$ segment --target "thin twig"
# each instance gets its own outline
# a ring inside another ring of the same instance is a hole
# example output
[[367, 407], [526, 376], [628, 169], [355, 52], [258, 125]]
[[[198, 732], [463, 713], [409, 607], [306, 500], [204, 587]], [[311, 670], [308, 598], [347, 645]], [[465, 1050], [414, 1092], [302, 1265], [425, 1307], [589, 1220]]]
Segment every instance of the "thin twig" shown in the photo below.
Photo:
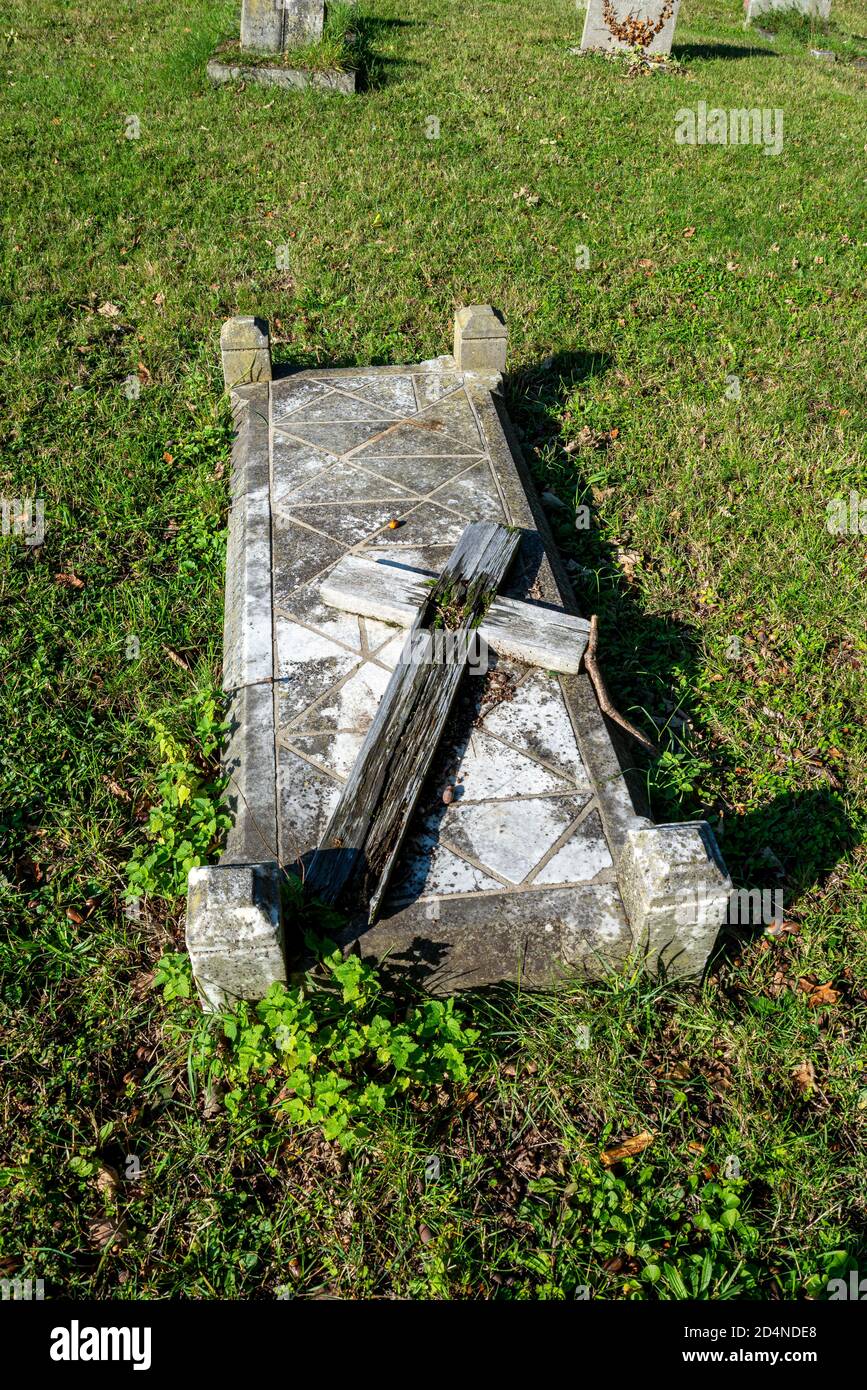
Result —
[[598, 638], [598, 620], [595, 614], [590, 619], [590, 629], [587, 646], [584, 653], [584, 667], [592, 682], [600, 707], [606, 715], [627, 732], [648, 751], [658, 755], [658, 747], [614, 708], [597, 664], [596, 653]]

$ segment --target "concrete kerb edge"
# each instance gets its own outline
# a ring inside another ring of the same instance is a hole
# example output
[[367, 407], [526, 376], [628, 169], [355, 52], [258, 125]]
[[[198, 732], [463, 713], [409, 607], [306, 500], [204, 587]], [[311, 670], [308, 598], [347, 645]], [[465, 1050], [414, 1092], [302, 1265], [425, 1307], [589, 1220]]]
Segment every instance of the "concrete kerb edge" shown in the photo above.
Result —
[[[278, 858], [274, 692], [271, 483], [270, 383], [235, 388], [231, 394], [235, 433], [232, 450], [232, 496], [227, 547], [226, 593], [239, 592], [241, 603], [226, 604], [224, 629], [223, 688], [229, 703], [230, 735], [224, 755], [224, 769], [230, 777], [229, 798], [235, 818], [220, 863], [259, 862]], [[261, 641], [251, 650], [247, 640], [253, 624], [266, 632], [267, 649]], [[235, 721], [232, 716], [236, 709], [249, 716]]]
[[[230, 394], [234, 428], [231, 464], [231, 501], [228, 524], [224, 621], [223, 681], [229, 730], [221, 759], [228, 782], [226, 797], [234, 819], [218, 864], [193, 870], [188, 877], [186, 942], [203, 1007], [209, 1011], [232, 1003], [233, 994], [208, 980], [250, 979], [253, 997], [259, 997], [273, 981], [286, 979], [283, 925], [277, 898], [278, 918], [257, 906], [256, 895], [271, 894], [275, 877], [282, 878], [279, 868], [273, 678], [270, 481], [270, 384], [265, 383], [235, 387]], [[267, 653], [251, 641], [250, 623], [266, 624], [269, 636]], [[226, 874], [237, 869], [234, 893], [218, 912], [213, 902], [226, 898]], [[244, 883], [252, 884], [249, 900], [242, 900]]]
[[353, 95], [356, 90], [356, 72], [352, 70], [309, 70], [259, 64], [225, 63], [215, 56], [207, 62], [206, 72], [211, 83], [216, 86], [225, 85], [235, 81], [242, 81], [248, 84], [290, 90], [312, 89], [330, 94]]

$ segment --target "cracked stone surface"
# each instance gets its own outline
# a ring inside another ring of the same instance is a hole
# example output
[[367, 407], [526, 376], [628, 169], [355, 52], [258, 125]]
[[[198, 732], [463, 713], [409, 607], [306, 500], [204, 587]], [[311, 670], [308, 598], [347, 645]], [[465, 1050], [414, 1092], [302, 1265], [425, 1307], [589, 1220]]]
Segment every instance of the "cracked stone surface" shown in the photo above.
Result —
[[[303, 873], [316, 850], [406, 643], [406, 630], [330, 607], [321, 596], [322, 579], [350, 552], [389, 569], [438, 574], [470, 520], [495, 520], [521, 529], [521, 545], [501, 592], [510, 597], [561, 608], [567, 591], [541, 516], [528, 496], [528, 476], [489, 384], [458, 372], [452, 356], [411, 367], [306, 371], [236, 390], [224, 640], [224, 687], [229, 697], [229, 734], [224, 761], [234, 822], [220, 867], [251, 866], [265, 881], [273, 870]], [[597, 975], [622, 966], [636, 948], [678, 972], [699, 973], [713, 942], [729, 882], [709, 826], [654, 826], [638, 815], [586, 674], [560, 676], [489, 653], [489, 669], [465, 676], [437, 749], [377, 924], [353, 916], [342, 940], [424, 987], [443, 992], [509, 979], [548, 986], [570, 968]], [[220, 918], [227, 979], [235, 979], [233, 959], [245, 919], [234, 909]], [[200, 950], [196, 930], [210, 930], [210, 908], [193, 893], [190, 949]], [[684, 930], [681, 897], [708, 904]], [[266, 951], [255, 988], [277, 967]]]
[[[437, 572], [470, 519], [511, 521], [472, 401], [458, 372], [368, 372], [278, 381], [271, 388], [273, 535], [280, 843], [284, 860], [303, 860], [315, 848], [328, 812], [349, 772], [405, 642], [401, 630], [332, 610], [320, 600], [315, 579], [348, 551]], [[393, 902], [487, 893], [499, 896], [516, 886], [589, 884], [613, 865], [600, 820], [590, 810], [592, 790], [558, 679], [543, 672], [502, 663], [500, 673], [508, 686], [485, 705], [482, 678], [467, 678], [469, 693], [437, 755], [433, 774], [434, 804], [419, 809], [392, 892]], [[442, 784], [454, 785], [453, 802], [442, 804]]]
[[[560, 604], [560, 597], [507, 438], [495, 419], [490, 390], [464, 378], [449, 357], [419, 367], [303, 372], [248, 390], [245, 468], [266, 497], [264, 532], [256, 511], [256, 555], [240, 572], [259, 631], [246, 631], [244, 650], [259, 655], [247, 681], [257, 697], [237, 704], [256, 718], [237, 814], [252, 824], [234, 835], [233, 845], [261, 844], [272, 835], [282, 865], [302, 872], [318, 844], [404, 646], [404, 630], [332, 608], [319, 596], [322, 578], [349, 552], [382, 564], [437, 574], [469, 521], [487, 518], [522, 528], [522, 547], [502, 590], [515, 597]], [[570, 963], [594, 973], [626, 958], [633, 940], [617, 881], [618, 845], [636, 818], [595, 703], [575, 699], [576, 677], [565, 677], [491, 656], [488, 673], [465, 676], [405, 843], [379, 923], [361, 934], [361, 953], [388, 954], [449, 981], [545, 976], [546, 962]], [[597, 762], [591, 770], [582, 756], [578, 734]], [[273, 681], [258, 669], [271, 651]], [[245, 729], [233, 739], [243, 765]], [[261, 698], [272, 686], [267, 715]]]

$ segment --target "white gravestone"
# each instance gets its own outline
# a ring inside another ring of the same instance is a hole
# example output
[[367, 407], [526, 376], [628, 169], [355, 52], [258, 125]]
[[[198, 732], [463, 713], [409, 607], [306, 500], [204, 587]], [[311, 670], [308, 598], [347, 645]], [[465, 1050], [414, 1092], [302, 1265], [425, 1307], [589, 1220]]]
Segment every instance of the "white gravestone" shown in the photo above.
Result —
[[831, 0], [744, 0], [745, 19], [750, 21], [772, 12], [785, 11], [823, 20], [829, 20], [831, 8]]
[[241, 25], [241, 47], [259, 52], [276, 53], [319, 40], [322, 36], [325, 4], [323, 0], [242, 0]]
[[680, 0], [589, 0], [580, 50], [627, 51], [638, 47], [651, 54], [670, 54]]

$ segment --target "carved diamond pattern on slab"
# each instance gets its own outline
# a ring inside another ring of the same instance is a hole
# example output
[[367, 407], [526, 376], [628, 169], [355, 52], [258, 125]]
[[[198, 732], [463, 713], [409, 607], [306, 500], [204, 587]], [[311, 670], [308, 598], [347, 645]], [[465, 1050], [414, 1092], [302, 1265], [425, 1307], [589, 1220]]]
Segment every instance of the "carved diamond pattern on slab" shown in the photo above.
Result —
[[576, 737], [558, 684], [539, 671], [533, 671], [519, 684], [509, 700], [499, 704], [482, 719], [485, 729], [513, 745], [532, 754], [548, 764], [570, 772], [581, 787], [589, 788], [590, 784], [579, 753]]
[[328, 467], [287, 495], [282, 504], [288, 510], [319, 502], [338, 507], [345, 502], [391, 500], [406, 507], [416, 500], [410, 492], [391, 481], [373, 474], [364, 472], [344, 462], [337, 462]]
[[451, 850], [440, 842], [436, 819], [410, 838], [399, 870], [389, 896], [393, 905], [410, 902], [419, 897], [432, 895], [443, 896], [489, 891], [502, 891], [504, 886], [501, 880], [492, 877]]
[[589, 881], [602, 871], [613, 869], [613, 861], [607, 844], [598, 812], [594, 810], [578, 826], [564, 845], [533, 876], [533, 883], [550, 885], [562, 883]]
[[439, 828], [442, 841], [513, 884], [520, 884], [540, 861], [558, 842], [582, 809], [582, 802], [575, 797], [565, 798], [536, 798], [529, 802], [523, 800], [451, 804]]
[[457, 768], [454, 785], [454, 796], [457, 803], [513, 799], [559, 792], [574, 792], [574, 780], [557, 775], [517, 750], [510, 748], [483, 730], [473, 730], [463, 748], [458, 744], [445, 749], [446, 760], [450, 754]]
[[397, 414], [375, 402], [356, 397], [331, 389], [294, 411], [286, 427], [295, 430], [303, 423], [377, 422], [397, 418]]
[[[449, 371], [390, 373], [370, 369], [356, 374], [280, 380], [272, 384], [272, 484], [279, 810], [281, 851], [290, 864], [314, 851], [406, 642], [405, 630], [331, 609], [318, 593], [323, 575], [349, 551], [394, 567], [438, 574], [469, 520], [510, 522], [487, 448], [461, 377]], [[510, 698], [481, 708], [483, 681], [471, 681], [463, 727], [450, 728], [434, 763], [431, 784], [410, 828], [389, 899], [389, 912], [415, 900], [523, 892], [536, 896], [553, 885], [585, 884], [611, 868], [611, 859], [557, 678], [491, 657], [503, 680], [508, 677]], [[453, 789], [444, 803], [444, 784]]]
[[412, 377], [408, 375], [384, 375], [364, 375], [323, 379], [323, 385], [330, 386], [358, 398], [367, 404], [384, 408], [385, 413], [402, 416], [416, 412], [418, 407]]
[[329, 503], [311, 503], [296, 507], [285, 516], [288, 522], [298, 522], [319, 532], [342, 544], [347, 549], [351, 549], [363, 541], [383, 531], [394, 516], [396, 508], [394, 502], [359, 502], [337, 507]]

